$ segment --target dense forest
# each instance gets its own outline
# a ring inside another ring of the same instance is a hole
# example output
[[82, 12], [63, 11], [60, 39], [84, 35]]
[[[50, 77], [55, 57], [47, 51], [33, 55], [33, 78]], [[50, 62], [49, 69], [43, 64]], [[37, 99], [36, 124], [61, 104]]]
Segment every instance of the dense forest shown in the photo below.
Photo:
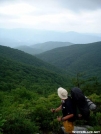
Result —
[[[34, 134], [38, 133], [43, 134], [43, 133], [48, 134], [55, 128], [54, 132], [58, 133], [59, 129], [62, 124], [61, 125], [58, 121], [57, 123], [56, 117], [61, 114], [61, 112], [54, 114], [51, 113], [50, 109], [59, 106], [61, 102], [57, 94], [57, 88], [61, 86], [67, 89], [70, 95], [70, 91], [72, 87], [76, 86], [81, 88], [85, 95], [93, 101], [97, 106], [96, 110], [95, 111], [91, 111], [90, 122], [89, 122], [92, 127], [93, 127], [92, 130], [100, 131], [101, 121], [101, 84], [98, 78], [92, 75], [93, 76], [87, 77], [83, 77], [86, 75], [82, 73], [77, 73], [76, 75], [70, 76], [62, 70], [59, 69], [55, 67], [40, 60], [34, 56], [30, 55], [18, 50], [9, 48], [9, 47], [0, 46], [0, 134]], [[76, 121], [74, 125], [82, 125], [83, 122], [79, 121], [80, 122]]]
[[47, 51], [41, 54], [37, 55], [38, 58], [42, 59], [42, 60], [51, 64], [59, 68], [63, 69], [72, 75], [83, 72], [87, 77], [91, 76], [95, 76], [99, 78], [101, 82], [101, 72], [100, 74], [101, 66], [101, 60], [100, 62], [101, 56], [101, 42], [93, 42], [95, 43], [83, 44], [76, 44], [64, 47], [57, 48], [49, 51]]
[[43, 68], [47, 70], [58, 72], [61, 72], [61, 70], [49, 64], [44, 62], [36, 57], [31, 55], [19, 50], [8, 47], [4, 46], [6, 47], [0, 45], [0, 56], [2, 56], [6, 58], [8, 58], [14, 61], [25, 64], [34, 66], [35, 67], [39, 68]]

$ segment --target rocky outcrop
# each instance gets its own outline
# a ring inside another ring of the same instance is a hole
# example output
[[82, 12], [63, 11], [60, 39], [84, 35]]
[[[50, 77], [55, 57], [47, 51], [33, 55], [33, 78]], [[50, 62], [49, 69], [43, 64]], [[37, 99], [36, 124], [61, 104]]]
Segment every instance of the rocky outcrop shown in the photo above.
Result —
[[[88, 129], [93, 127], [86, 125], [88, 126], [83, 125], [85, 126], [74, 126], [74, 133], [77, 134], [83, 133], [84, 134], [88, 134], [86, 133], [90, 131]], [[65, 130], [63, 126], [62, 129], [64, 132], [64, 134], [68, 134], [65, 132]]]

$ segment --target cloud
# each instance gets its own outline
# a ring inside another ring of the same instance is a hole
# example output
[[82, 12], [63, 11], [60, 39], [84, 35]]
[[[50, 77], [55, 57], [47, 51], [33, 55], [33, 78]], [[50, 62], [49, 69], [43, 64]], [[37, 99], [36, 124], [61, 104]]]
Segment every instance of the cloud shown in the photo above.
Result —
[[59, 3], [62, 7], [67, 8], [74, 11], [85, 10], [92, 10], [101, 9], [101, 0], [58, 0]]
[[0, 7], [0, 13], [4, 14], [5, 16], [5, 14], [8, 15], [16, 15], [14, 16], [18, 15], [21, 15], [32, 12], [32, 11], [36, 10], [35, 7], [32, 6], [25, 3], [17, 3], [13, 4], [10, 4]]
[[100, 27], [101, 19], [101, 0], [83, 0], [85, 1], [79, 0], [8, 0], [10, 1], [5, 0], [5, 2], [1, 0], [0, 9], [0, 26], [3, 27], [10, 27], [30, 28], [41, 29], [46, 30], [63, 31], [67, 31], [86, 32], [101, 32], [101, 25]]
[[21, 0], [24, 2], [25, 2], [35, 5], [35, 6], [44, 7], [44, 9], [48, 7], [48, 8], [51, 7], [52, 7], [52, 8], [57, 6], [61, 8], [66, 8], [73, 11], [86, 10], [92, 10], [101, 9], [101, 0], [28, 0], [30, 1], [26, 0]]

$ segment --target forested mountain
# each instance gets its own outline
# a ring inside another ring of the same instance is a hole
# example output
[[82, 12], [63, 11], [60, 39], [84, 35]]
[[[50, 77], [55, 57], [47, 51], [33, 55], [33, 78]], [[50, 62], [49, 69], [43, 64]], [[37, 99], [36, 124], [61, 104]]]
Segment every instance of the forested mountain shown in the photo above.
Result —
[[74, 43], [66, 42], [55, 42], [51, 41], [49, 42], [41, 43], [29, 46], [21, 46], [15, 47], [16, 49], [21, 50], [25, 52], [33, 55], [37, 54], [42, 53], [49, 50], [60, 47], [72, 45]]
[[9, 90], [20, 87], [25, 87], [25, 88], [34, 90], [36, 92], [43, 92], [42, 89], [46, 90], [47, 93], [51, 92], [49, 91], [54, 91], [54, 88], [51, 87], [53, 87], [65, 84], [67, 83], [67, 79], [62, 76], [52, 72], [45, 70], [47, 69], [38, 68], [33, 66], [27, 65], [20, 63], [17, 62], [13, 60], [0, 56], [0, 90], [4, 91]]
[[63, 69], [74, 74], [76, 73], [76, 74], [78, 73], [85, 72], [87, 75], [98, 76], [101, 78], [101, 42], [94, 42], [96, 43], [84, 44], [77, 44], [65, 47], [58, 48], [45, 52], [41, 54], [37, 55], [37, 57], [47, 62], [53, 64], [51, 65], [55, 65], [55, 66]]
[[46, 42], [38, 44], [37, 44], [30, 46], [37, 49], [41, 49], [43, 53], [44, 52], [55, 48], [66, 46], [72, 45], [74, 43], [66, 42], [58, 42], [48, 41], [50, 42]]
[[46, 63], [39, 59], [34, 56], [31, 55], [19, 50], [4, 46], [0, 46], [0, 55], [4, 57], [8, 58], [15, 61], [29, 65], [31, 65], [35, 67], [42, 68], [52, 71], [58, 72], [62, 72], [60, 70], [55, 67], [51, 65]]

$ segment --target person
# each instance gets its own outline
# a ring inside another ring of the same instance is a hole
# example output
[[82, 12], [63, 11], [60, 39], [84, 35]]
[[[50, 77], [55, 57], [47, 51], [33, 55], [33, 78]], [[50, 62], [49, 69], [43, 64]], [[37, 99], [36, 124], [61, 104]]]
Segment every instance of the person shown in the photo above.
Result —
[[57, 119], [60, 123], [61, 120], [63, 123], [63, 124], [65, 131], [66, 132], [70, 134], [72, 134], [73, 129], [74, 131], [74, 126], [73, 121], [74, 113], [72, 104], [72, 100], [71, 99], [68, 95], [68, 94], [67, 90], [61, 87], [59, 87], [57, 91], [58, 93], [58, 95], [62, 102], [60, 106], [59, 107], [55, 109], [51, 109], [51, 112], [57, 112], [61, 110], [62, 110], [62, 112], [63, 116], [61, 117], [57, 117]]

